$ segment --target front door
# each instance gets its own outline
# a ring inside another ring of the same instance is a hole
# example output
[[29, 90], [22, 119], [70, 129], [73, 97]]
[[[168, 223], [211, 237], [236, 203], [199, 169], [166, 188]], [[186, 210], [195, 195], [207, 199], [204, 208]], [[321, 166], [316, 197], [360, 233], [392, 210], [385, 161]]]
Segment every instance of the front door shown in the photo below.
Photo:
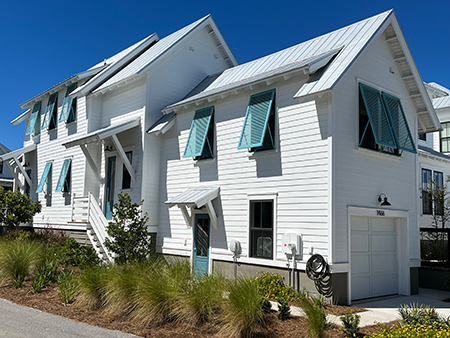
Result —
[[105, 198], [105, 215], [106, 219], [112, 219], [112, 213], [114, 205], [115, 184], [116, 164], [116, 158], [117, 157], [113, 156], [108, 158], [107, 171], [106, 185]]
[[210, 224], [210, 217], [206, 214], [197, 214], [195, 217], [194, 240], [193, 265], [194, 273], [197, 275], [204, 275], [208, 273], [209, 255], [209, 246]]

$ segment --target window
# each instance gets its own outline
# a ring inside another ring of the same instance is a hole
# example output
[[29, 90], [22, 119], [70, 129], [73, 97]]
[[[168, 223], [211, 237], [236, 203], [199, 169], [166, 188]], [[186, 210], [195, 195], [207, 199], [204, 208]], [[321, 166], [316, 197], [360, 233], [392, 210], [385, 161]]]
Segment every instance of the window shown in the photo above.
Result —
[[[30, 198], [31, 188], [27, 180], [25, 180], [25, 195]], [[27, 169], [29, 170], [26, 170], [27, 175], [31, 178], [32, 176], [32, 169]]]
[[425, 214], [432, 214], [432, 197], [429, 191], [431, 187], [431, 178], [432, 174], [431, 170], [426, 169], [422, 169], [422, 213]]
[[42, 175], [41, 178], [40, 182], [36, 191], [36, 193], [41, 193], [44, 189], [44, 185], [46, 185], [46, 195], [51, 195], [52, 177], [52, 169], [51, 171], [52, 166], [52, 162], [47, 162]]
[[273, 213], [274, 204], [273, 200], [263, 200], [261, 201], [250, 201], [250, 256], [258, 258], [273, 259], [273, 221], [274, 211]]
[[[131, 176], [126, 167], [124, 163], [123, 165], [122, 182], [122, 190], [130, 189], [131, 187]], [[129, 152], [125, 152], [125, 154], [131, 164], [132, 162], [132, 151], [127, 151]]]
[[434, 181], [436, 192], [434, 203], [434, 211], [436, 215], [443, 215], [444, 213], [444, 197], [445, 199], [443, 188], [444, 188], [443, 173], [441, 172], [434, 171]]
[[0, 161], [0, 174], [4, 173], [3, 172], [3, 161]]
[[57, 103], [58, 93], [53, 93], [50, 97], [47, 104], [41, 128], [42, 129], [48, 128], [50, 130], [55, 129], [57, 125]]
[[183, 158], [192, 157], [197, 160], [212, 158], [214, 157], [214, 108], [213, 106], [202, 109], [196, 111], [192, 122], [191, 127], [185, 149], [183, 156]]
[[68, 95], [77, 88], [77, 83], [72, 83], [67, 89], [63, 103], [61, 112], [59, 120], [59, 122], [64, 122], [68, 123], [73, 122], [76, 120], [76, 99]]
[[450, 122], [445, 122], [447, 123], [441, 123], [441, 125], [443, 129], [444, 130], [440, 131], [440, 142], [441, 152], [445, 153], [446, 152], [450, 152]]
[[38, 135], [40, 132], [40, 118], [41, 102], [39, 102], [34, 105], [26, 131], [26, 135], [32, 135], [30, 134]]
[[427, 140], [427, 134], [425, 133], [419, 133], [419, 139], [425, 141]]
[[275, 96], [275, 90], [265, 91], [251, 96], [247, 109], [243, 127], [238, 145], [238, 149], [248, 148], [251, 152], [256, 151], [275, 149], [275, 106], [274, 102]]
[[61, 170], [57, 185], [55, 191], [56, 192], [70, 193], [71, 189], [71, 159], [65, 159]]
[[416, 149], [411, 134], [401, 103], [399, 99], [391, 95], [360, 83], [359, 86], [359, 121], [360, 119], [359, 131], [360, 141], [359, 146], [365, 148], [376, 150], [381, 152], [390, 153], [398, 155], [402, 149], [416, 154]]

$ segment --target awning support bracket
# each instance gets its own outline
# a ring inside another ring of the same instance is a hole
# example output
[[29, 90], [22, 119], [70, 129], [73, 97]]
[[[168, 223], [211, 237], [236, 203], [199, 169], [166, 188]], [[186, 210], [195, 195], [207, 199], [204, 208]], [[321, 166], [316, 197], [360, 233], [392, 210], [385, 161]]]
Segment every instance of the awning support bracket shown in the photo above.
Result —
[[95, 176], [100, 184], [104, 183], [103, 182], [103, 180], [99, 173], [99, 171], [88, 149], [87, 150], [87, 145], [83, 144], [81, 144], [79, 145], [88, 163], [93, 171]]
[[127, 156], [126, 155], [124, 150], [115, 133], [111, 137], [114, 144], [118, 152], [118, 153], [127, 169], [131, 177], [134, 182], [136, 181], [136, 174]]

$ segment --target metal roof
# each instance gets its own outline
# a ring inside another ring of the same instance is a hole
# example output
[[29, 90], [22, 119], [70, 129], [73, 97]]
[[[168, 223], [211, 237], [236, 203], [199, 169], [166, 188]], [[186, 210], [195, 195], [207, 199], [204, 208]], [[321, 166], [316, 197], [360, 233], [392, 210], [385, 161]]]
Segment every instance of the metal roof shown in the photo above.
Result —
[[[160, 40], [153, 46], [141, 55], [119, 72], [94, 91], [94, 93], [101, 92], [107, 88], [117, 83], [141, 73], [145, 69], [155, 60], [170, 49], [178, 42], [181, 40], [197, 27], [209, 20], [211, 25], [213, 22], [211, 16], [208, 15]], [[232, 57], [234, 60], [234, 56], [230, 55], [227, 57]]]
[[418, 147], [420, 151], [419, 150], [419, 154], [421, 154], [421, 150], [423, 154], [424, 153], [430, 154], [434, 156], [439, 157], [446, 160], [450, 161], [450, 156], [446, 155], [431, 148], [425, 146], [419, 145]]
[[68, 142], [63, 144], [66, 148], [97, 142], [122, 132], [138, 126], [140, 123], [140, 118], [134, 118], [136, 119], [126, 121], [119, 124], [113, 125], [97, 130]]
[[6, 161], [19, 156], [26, 153], [36, 150], [36, 144], [31, 144], [33, 145], [26, 146], [22, 148], [18, 149], [14, 151], [3, 154], [0, 155], [0, 160]]
[[448, 107], [450, 107], [450, 96], [444, 96], [446, 97], [441, 97], [433, 99], [433, 105], [435, 109], [443, 108]]
[[450, 89], [447, 88], [434, 82], [431, 82], [427, 84], [438, 89], [444, 92], [445, 92], [450, 95]]
[[161, 132], [164, 133], [172, 122], [174, 121], [176, 114], [174, 112], [167, 114], [163, 114], [147, 131], [147, 133], [155, 133], [157, 134]]
[[0, 144], [0, 154], [3, 154], [11, 152], [11, 150], [1, 143]]
[[189, 189], [164, 203], [170, 207], [177, 205], [184, 205], [190, 207], [195, 207], [199, 208], [218, 197], [220, 188], [196, 188], [194, 189]]
[[276, 70], [286, 66], [296, 66], [306, 65], [309, 58], [313, 58], [331, 53], [338, 49], [339, 53], [328, 68], [327, 72], [321, 76], [319, 82], [311, 83], [304, 86], [297, 92], [296, 96], [298, 97], [329, 88], [340, 76], [374, 34], [381, 26], [393, 11], [391, 10], [373, 17], [305, 42], [256, 60], [226, 70], [200, 94], [169, 106], [168, 108], [183, 104], [193, 100], [239, 86], [253, 78], [257, 77], [261, 78], [270, 76], [276, 73]]

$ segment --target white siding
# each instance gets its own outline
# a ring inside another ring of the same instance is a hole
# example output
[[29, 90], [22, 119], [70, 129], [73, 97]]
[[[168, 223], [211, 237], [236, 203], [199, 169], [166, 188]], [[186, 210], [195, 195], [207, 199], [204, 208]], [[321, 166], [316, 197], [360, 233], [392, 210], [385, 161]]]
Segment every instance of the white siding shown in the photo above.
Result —
[[[399, 157], [383, 154], [368, 150], [358, 148], [359, 139], [358, 94], [358, 78], [392, 93], [400, 98], [416, 145], [417, 145], [417, 125], [415, 111], [396, 65], [386, 44], [380, 38], [364, 51], [333, 91], [333, 109], [332, 113], [334, 117], [333, 142], [333, 159], [332, 163], [333, 179], [333, 262], [348, 262], [348, 206], [361, 206], [373, 208], [379, 208], [378, 195], [384, 192], [388, 197], [394, 210], [409, 210], [409, 259], [419, 260], [419, 243], [417, 227], [417, 205], [418, 191], [416, 183], [418, 163], [417, 155], [405, 152]], [[395, 74], [389, 73], [389, 66], [394, 68]]]
[[[241, 241], [243, 252], [240, 262], [251, 262], [259, 264], [284, 266], [285, 258], [281, 252], [281, 234], [294, 232], [303, 235], [305, 260], [310, 246], [314, 246], [315, 251], [327, 256], [328, 230], [328, 104], [326, 100], [319, 103], [313, 101], [302, 104], [292, 98], [295, 92], [306, 78], [300, 77], [287, 82], [281, 81], [268, 87], [263, 87], [241, 93], [222, 100], [214, 101], [215, 109], [217, 152], [216, 160], [194, 163], [191, 158], [182, 158], [190, 126], [194, 113], [193, 109], [178, 113], [176, 124], [165, 136], [162, 148], [162, 169], [158, 242], [164, 249], [180, 254], [189, 253], [191, 242], [191, 231], [186, 225], [179, 209], [175, 207], [168, 210], [163, 202], [190, 188], [202, 186], [220, 187], [220, 196], [214, 203], [219, 219], [218, 229], [212, 232], [212, 249], [213, 257], [221, 259], [230, 259], [231, 255], [226, 246], [230, 238]], [[237, 150], [240, 135], [250, 95], [276, 87], [279, 151], [271, 154], [249, 157], [247, 149]], [[276, 261], [248, 258], [248, 234], [249, 230], [248, 195], [260, 195], [262, 194], [276, 195], [276, 218], [274, 239], [276, 243]], [[187, 247], [188, 251], [180, 250]]]

